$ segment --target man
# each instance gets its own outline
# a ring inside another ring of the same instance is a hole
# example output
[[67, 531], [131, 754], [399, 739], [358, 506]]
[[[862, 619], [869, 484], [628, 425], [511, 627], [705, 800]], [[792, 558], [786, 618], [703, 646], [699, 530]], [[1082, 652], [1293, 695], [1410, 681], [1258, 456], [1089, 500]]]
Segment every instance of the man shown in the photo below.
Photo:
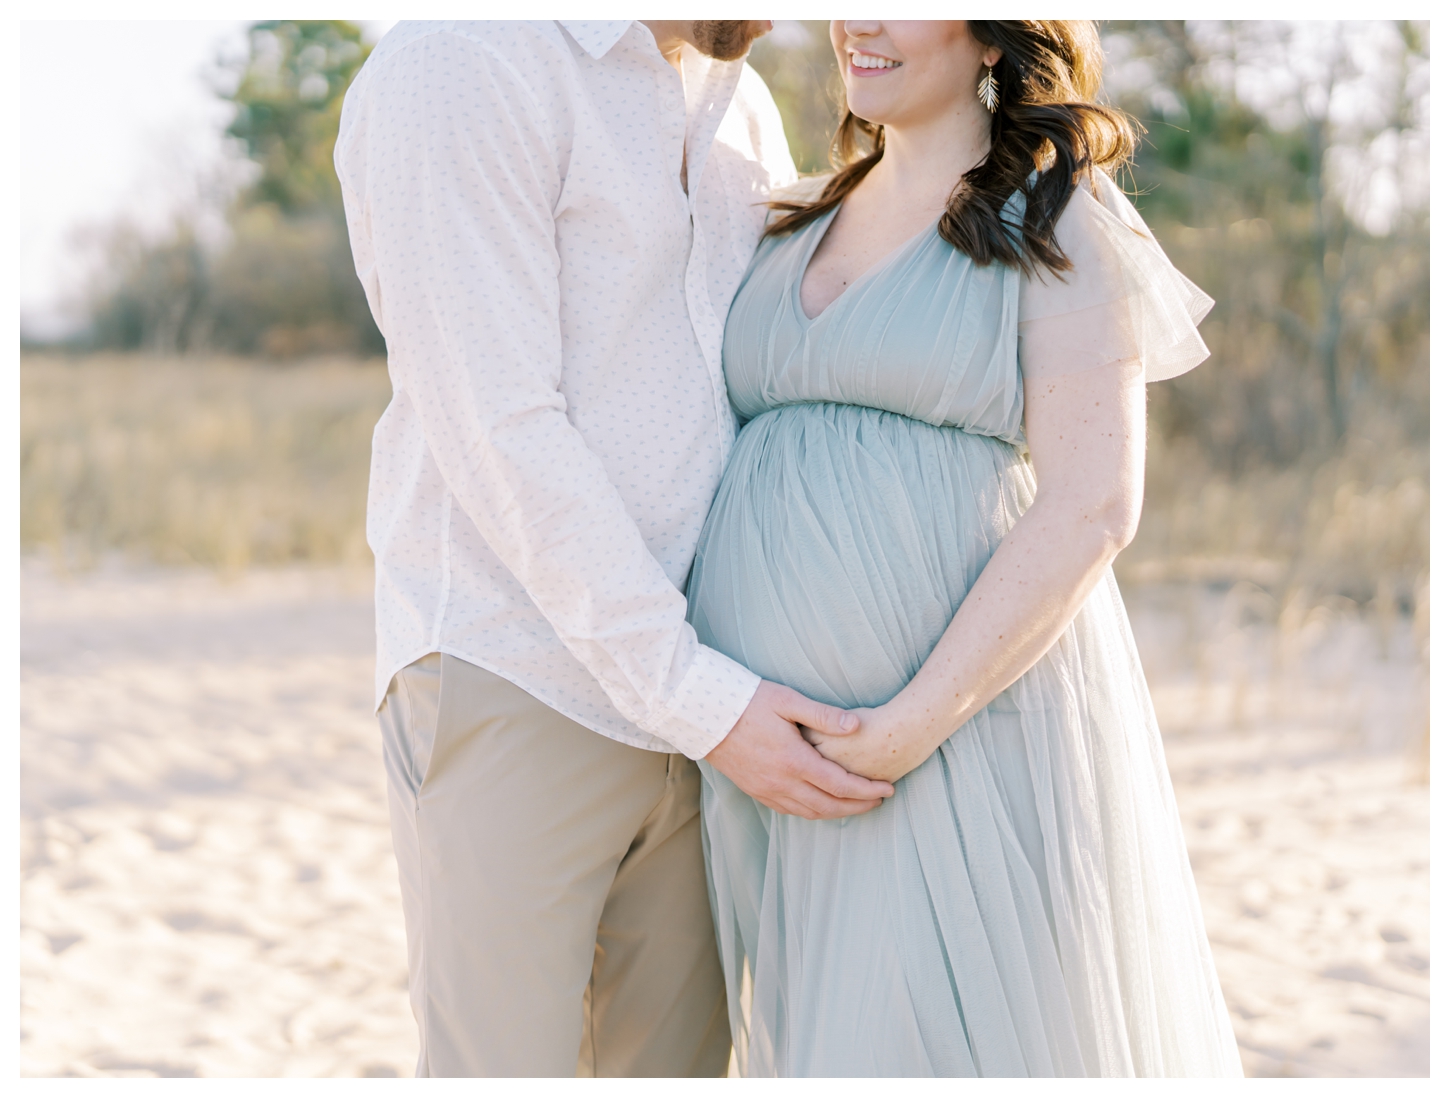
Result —
[[768, 682], [697, 642], [680, 592], [735, 430], [719, 364], [722, 323], [760, 232], [769, 187], [794, 178], [778, 115], [762, 82], [740, 59], [767, 25], [745, 22], [549, 22], [401, 23], [379, 43], [346, 97], [336, 154], [357, 268], [388, 349], [394, 396], [375, 433], [367, 528], [377, 567], [378, 701], [409, 945], [410, 993], [421, 1036], [419, 1075], [722, 1075], [730, 1041], [700, 846], [697, 759], [704, 757], [770, 807], [819, 819], [867, 811], [892, 789], [827, 764], [800, 736], [797, 722], [830, 733], [853, 729], [854, 718]]

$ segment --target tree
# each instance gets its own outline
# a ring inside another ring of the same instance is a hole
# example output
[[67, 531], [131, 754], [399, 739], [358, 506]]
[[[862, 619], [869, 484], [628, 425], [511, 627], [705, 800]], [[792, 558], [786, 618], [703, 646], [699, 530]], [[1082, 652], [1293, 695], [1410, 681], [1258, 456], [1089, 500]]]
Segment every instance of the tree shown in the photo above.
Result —
[[315, 21], [272, 20], [253, 24], [249, 31], [249, 54], [232, 72], [237, 77], [234, 90], [222, 93], [238, 110], [227, 134], [244, 142], [248, 155], [262, 170], [245, 200], [251, 203], [273, 203], [283, 214], [294, 215], [324, 211], [340, 215], [343, 204], [331, 160], [345, 91], [369, 53], [357, 25], [341, 20]]
[[[1355, 418], [1355, 395], [1396, 369], [1384, 357], [1413, 360], [1421, 351], [1411, 333], [1428, 301], [1428, 255], [1426, 227], [1406, 203], [1375, 233], [1351, 175], [1387, 137], [1420, 128], [1423, 97], [1414, 85], [1427, 54], [1422, 34], [1411, 24], [1187, 24], [1182, 21], [1141, 21], [1108, 25], [1119, 49], [1151, 67], [1152, 79], [1120, 97], [1148, 128], [1133, 171], [1141, 207], [1170, 250], [1220, 303], [1207, 328], [1218, 336], [1219, 382], [1212, 393], [1201, 379], [1187, 379], [1170, 389], [1182, 423], [1193, 421], [1201, 433], [1221, 422], [1235, 452], [1227, 455], [1211, 437], [1202, 440], [1236, 470], [1255, 458], [1287, 463], [1308, 447], [1342, 441]], [[1228, 416], [1182, 407], [1194, 394]], [[1385, 333], [1397, 328], [1410, 339], [1389, 350]], [[1303, 398], [1316, 389], [1321, 408], [1316, 411]], [[1252, 105], [1240, 88], [1256, 90]]]
[[177, 353], [204, 347], [286, 359], [314, 353], [378, 353], [385, 350], [354, 272], [341, 195], [331, 161], [344, 94], [369, 52], [357, 25], [342, 21], [273, 21], [254, 23], [248, 31], [246, 56], [218, 66], [217, 93], [237, 107], [228, 130], [255, 166], [253, 180], [230, 199], [226, 220], [229, 231], [222, 246], [203, 247], [195, 227], [199, 209], [180, 210], [167, 237], [149, 239], [123, 220], [94, 236], [102, 270], [91, 296], [88, 346]]
[[255, 23], [249, 28], [247, 57], [231, 69], [232, 89], [221, 93], [238, 108], [227, 134], [239, 139], [260, 171], [255, 181], [239, 198], [232, 217], [233, 242], [214, 262], [214, 339], [231, 348], [281, 357], [331, 350], [381, 352], [384, 348], [353, 269], [341, 193], [332, 161], [345, 92], [370, 51], [357, 24], [345, 21], [274, 20]]

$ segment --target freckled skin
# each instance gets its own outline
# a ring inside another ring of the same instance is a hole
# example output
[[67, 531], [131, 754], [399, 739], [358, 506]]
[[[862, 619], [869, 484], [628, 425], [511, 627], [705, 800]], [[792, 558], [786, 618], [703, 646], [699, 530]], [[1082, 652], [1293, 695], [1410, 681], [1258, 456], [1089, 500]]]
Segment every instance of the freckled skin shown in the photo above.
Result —
[[1026, 440], [1038, 481], [1036, 499], [1000, 545], [923, 667], [899, 695], [879, 708], [858, 710], [861, 727], [851, 736], [808, 736], [825, 756], [861, 775], [893, 782], [919, 765], [952, 733], [1037, 661], [1061, 634], [1134, 531], [1141, 503], [1145, 424], [1144, 391], [1139, 364], [1128, 361], [1047, 382], [1024, 380]]

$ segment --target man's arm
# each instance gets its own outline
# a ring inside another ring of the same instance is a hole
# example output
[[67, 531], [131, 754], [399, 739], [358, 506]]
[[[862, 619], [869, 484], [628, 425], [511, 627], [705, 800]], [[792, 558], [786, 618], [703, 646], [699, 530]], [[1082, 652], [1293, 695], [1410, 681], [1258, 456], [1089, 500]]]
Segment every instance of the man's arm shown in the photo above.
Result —
[[[390, 365], [418, 416], [432, 453], [456, 500], [560, 636], [627, 718], [696, 759], [710, 752], [741, 722], [752, 730], [736, 746], [789, 734], [790, 794], [775, 797], [783, 811], [793, 804], [821, 816], [868, 808], [883, 787], [848, 775], [803, 743], [785, 712], [807, 701], [782, 687], [760, 693], [758, 676], [700, 643], [685, 619], [685, 601], [652, 555], [600, 462], [568, 419], [560, 384], [562, 363], [558, 268], [553, 212], [560, 190], [558, 133], [570, 120], [549, 115], [503, 53], [462, 37], [441, 32], [403, 47], [372, 74], [337, 156], [353, 219], [368, 237], [378, 319], [388, 339]], [[722, 759], [752, 782], [751, 764], [727, 749]], [[768, 796], [779, 792], [780, 775], [772, 772], [760, 786]], [[822, 722], [835, 726], [835, 710], [814, 708]], [[838, 805], [838, 792], [866, 799]]]

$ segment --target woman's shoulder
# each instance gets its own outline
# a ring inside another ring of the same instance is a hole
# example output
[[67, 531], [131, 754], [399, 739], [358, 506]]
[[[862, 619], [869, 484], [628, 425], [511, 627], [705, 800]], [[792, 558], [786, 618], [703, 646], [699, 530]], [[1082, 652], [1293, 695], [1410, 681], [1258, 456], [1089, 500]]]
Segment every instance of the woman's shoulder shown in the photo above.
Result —
[[1130, 200], [1107, 173], [1098, 167], [1078, 181], [1053, 228], [1057, 243], [1075, 269], [1081, 264], [1096, 268], [1126, 247], [1133, 248], [1136, 238], [1150, 245], [1154, 243], [1151, 232]]
[[1057, 244], [1072, 266], [1058, 278], [1044, 271], [1025, 281], [1038, 285], [1026, 295], [1043, 304], [1052, 303], [1058, 312], [1070, 298], [1076, 307], [1113, 300], [1144, 290], [1143, 282], [1154, 283], [1165, 276], [1189, 297], [1202, 297], [1202, 301], [1194, 301], [1194, 312], [1207, 312], [1208, 299], [1177, 272], [1132, 201], [1106, 172], [1096, 167], [1077, 183], [1053, 229]]
[[1091, 173], [1079, 182], [1074, 198], [1080, 196], [1083, 201], [1092, 200], [1086, 207], [1098, 216], [1108, 214], [1116, 221], [1132, 229], [1141, 236], [1151, 239], [1152, 234], [1133, 202], [1110, 175], [1099, 167], [1094, 167]]
[[[1214, 302], [1174, 266], [1131, 201], [1105, 172], [1097, 169], [1079, 182], [1055, 226], [1056, 241], [1072, 267], [1059, 275], [1043, 270], [1023, 279], [1019, 303], [1019, 322], [1026, 327], [1041, 321], [1052, 321], [1051, 358], [1072, 359], [1058, 346], [1069, 329], [1098, 331], [1094, 354], [1140, 358], [1149, 381], [1174, 376], [1195, 365], [1208, 354], [1195, 330]], [[1050, 372], [1069, 372], [1074, 367], [1065, 361], [1054, 366]]]

